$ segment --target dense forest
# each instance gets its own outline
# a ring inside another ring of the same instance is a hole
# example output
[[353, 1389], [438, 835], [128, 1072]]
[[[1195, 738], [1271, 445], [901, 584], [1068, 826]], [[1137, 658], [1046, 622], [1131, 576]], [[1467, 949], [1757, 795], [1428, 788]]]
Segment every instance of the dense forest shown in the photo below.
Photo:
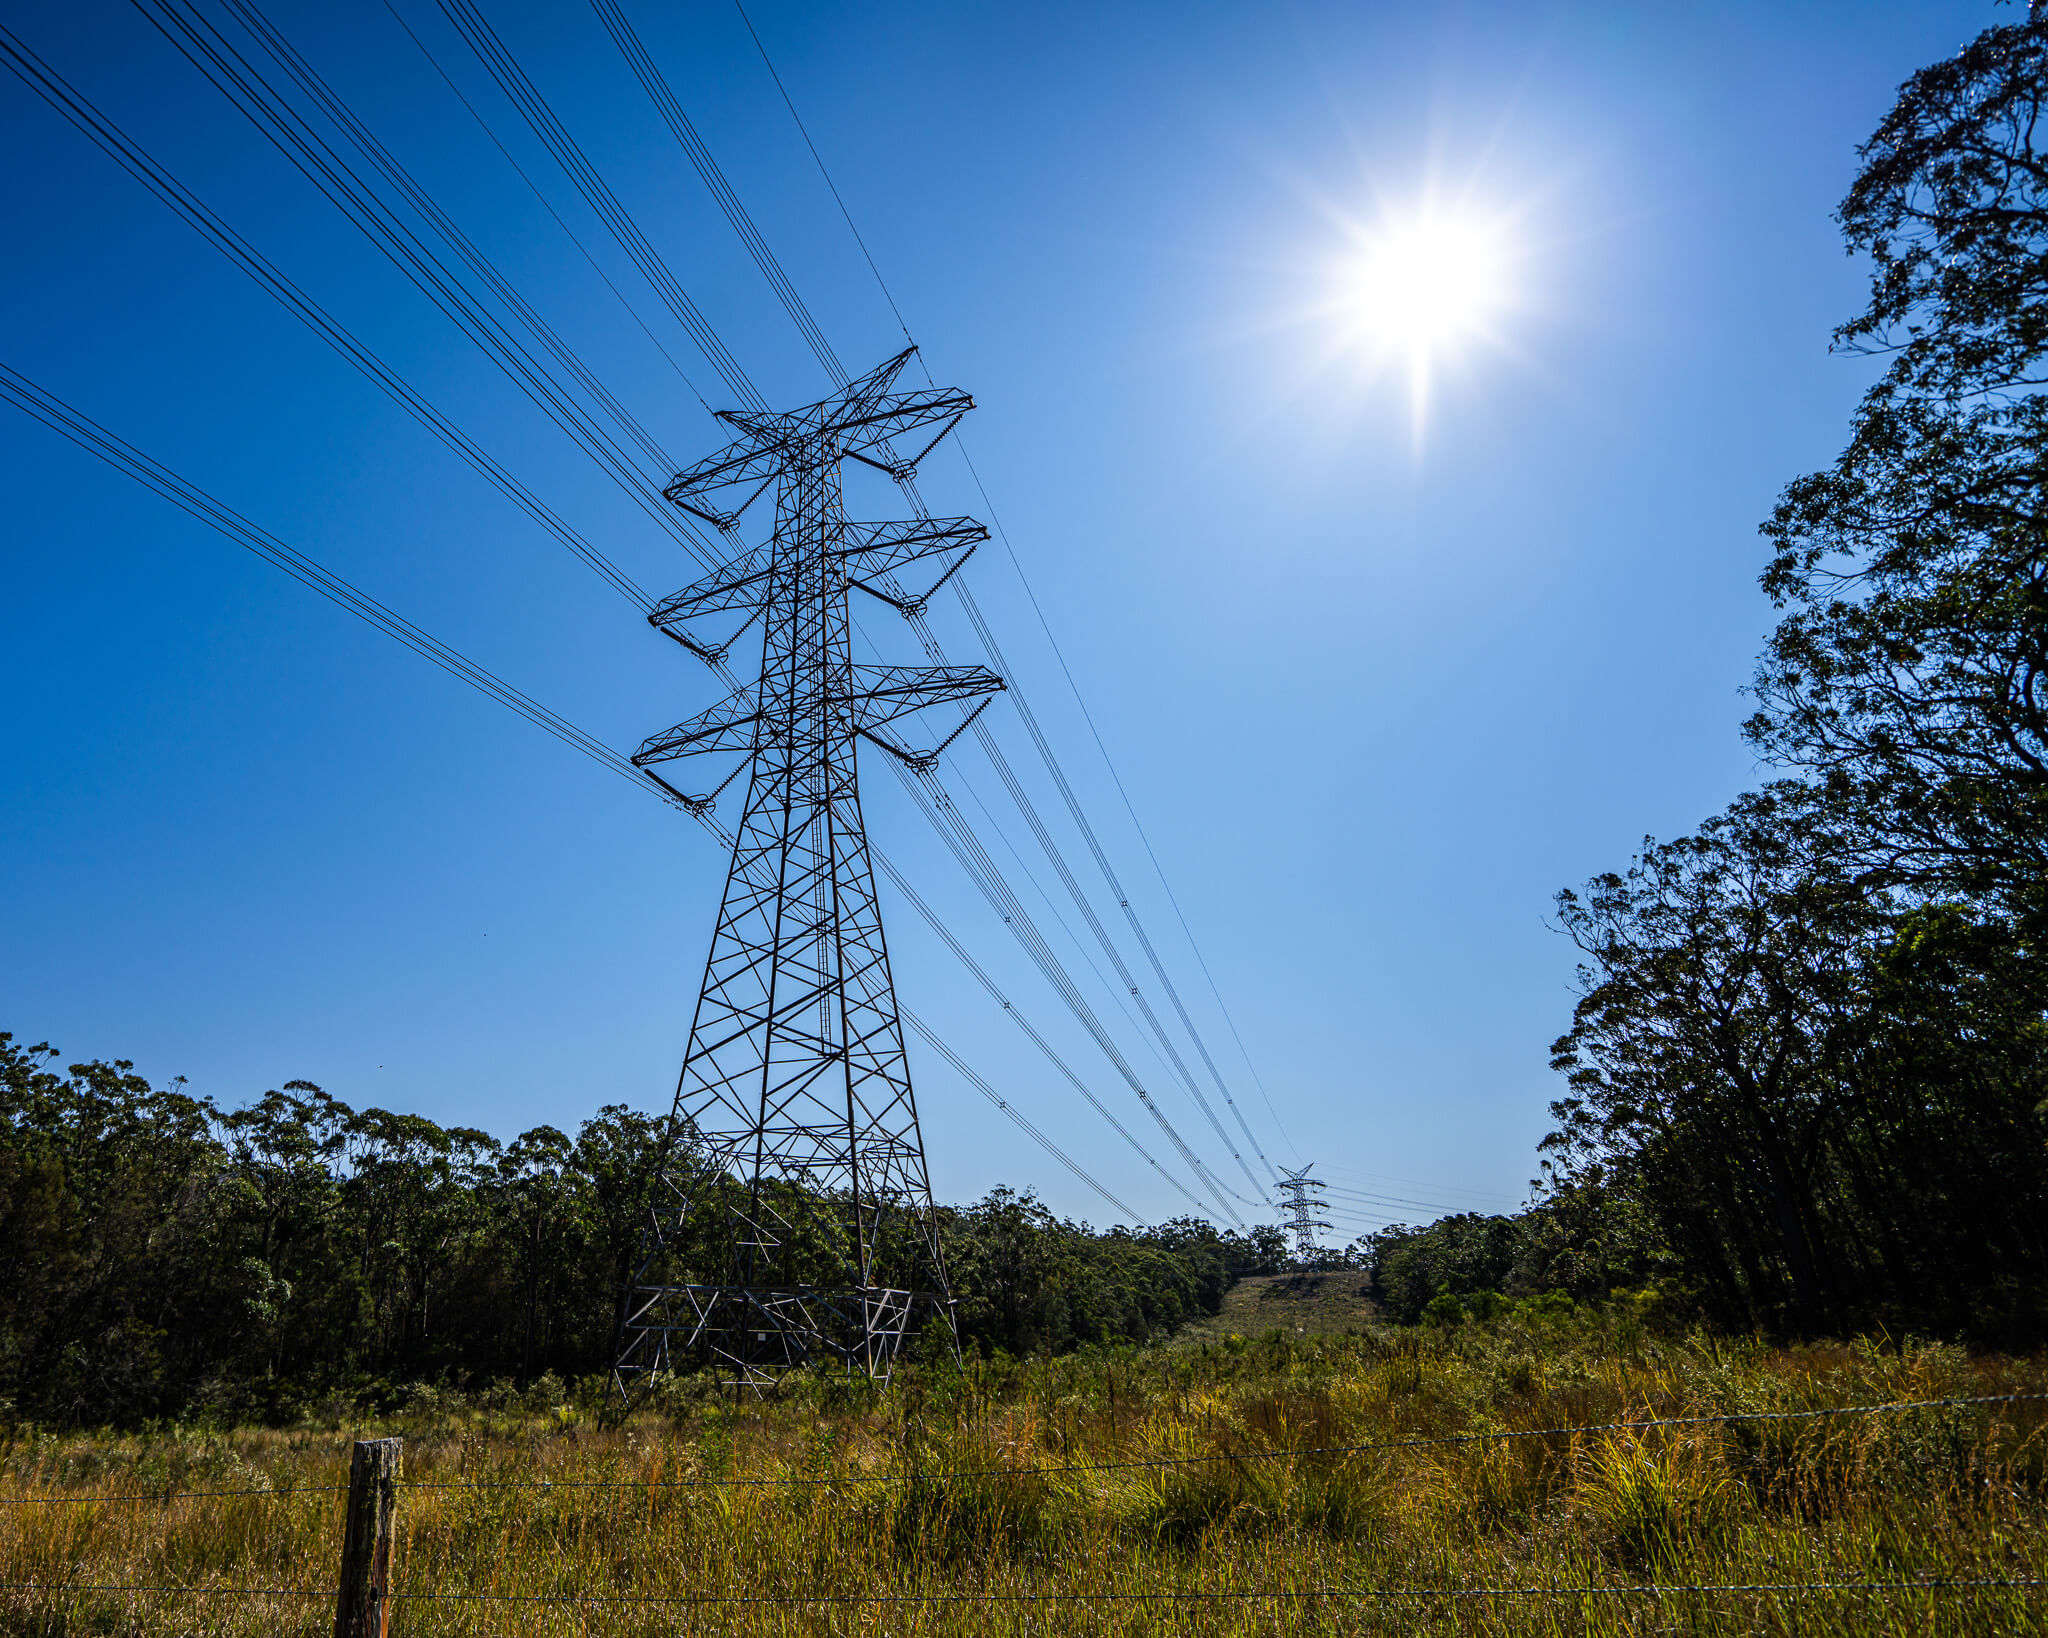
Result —
[[[1578, 1003], [1552, 1057], [1565, 1083], [1535, 1205], [1513, 1217], [1460, 1216], [1376, 1234], [1331, 1262], [1361, 1267], [1388, 1319], [1444, 1321], [1508, 1298], [1599, 1299], [1625, 1288], [1672, 1318], [1782, 1336], [1919, 1333], [2019, 1348], [2048, 1342], [2048, 398], [2048, 159], [2034, 145], [2048, 78], [2048, 25], [2034, 11], [1913, 77], [1870, 142], [1838, 222], [1871, 271], [1869, 304], [1834, 336], [1875, 375], [1833, 466], [1790, 483], [1767, 523], [1762, 588], [1781, 615], [1757, 665], [1745, 735], [1774, 777], [1698, 827], [1557, 898], [1558, 927], [1582, 952]], [[138, 1078], [124, 1062], [55, 1067], [53, 1053], [0, 1038], [0, 1412], [60, 1421], [287, 1414], [324, 1395], [375, 1401], [417, 1381], [519, 1381], [602, 1372], [641, 1223], [659, 1122], [618, 1105], [600, 1110], [573, 1137], [544, 1126], [510, 1141], [380, 1110], [356, 1111], [301, 1082], [234, 1110]], [[1284, 1266], [1278, 1230], [1229, 1235], [1196, 1220], [1100, 1234], [1001, 1190], [942, 1219], [967, 1347], [1025, 1353], [1152, 1337], [1216, 1307], [1233, 1278]]]
[[[598, 1374], [609, 1368], [619, 1296], [635, 1261], [661, 1122], [620, 1106], [602, 1108], [571, 1136], [543, 1126], [503, 1144], [485, 1133], [376, 1109], [358, 1111], [301, 1082], [228, 1112], [178, 1086], [155, 1088], [120, 1061], [54, 1069], [51, 1052], [0, 1035], [0, 1300], [0, 1413], [67, 1423], [190, 1415], [288, 1417], [323, 1399], [386, 1403], [421, 1381], [468, 1386]], [[1215, 1308], [1238, 1273], [1279, 1267], [1281, 1236], [1269, 1227], [1247, 1238], [1192, 1221], [1103, 1234], [1055, 1218], [1029, 1196], [1001, 1189], [978, 1204], [941, 1213], [966, 1346], [1016, 1354], [1152, 1337]]]

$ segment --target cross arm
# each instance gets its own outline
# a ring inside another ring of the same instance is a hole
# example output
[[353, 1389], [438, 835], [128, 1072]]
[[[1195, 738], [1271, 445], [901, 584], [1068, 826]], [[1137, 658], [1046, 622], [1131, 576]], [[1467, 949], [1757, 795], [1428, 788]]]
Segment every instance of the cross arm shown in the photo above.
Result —
[[740, 606], [755, 607], [765, 598], [772, 567], [772, 544], [765, 543], [735, 557], [697, 581], [661, 601], [648, 616], [649, 623], [661, 629], [694, 615], [717, 612]]
[[[780, 472], [784, 457], [780, 445], [760, 434], [737, 441], [724, 450], [676, 474], [662, 492], [666, 499], [721, 529], [729, 528]], [[709, 496], [742, 485], [748, 486], [746, 497], [738, 506], [721, 509], [710, 502]]]
[[644, 767], [651, 763], [704, 752], [752, 750], [761, 713], [751, 690], [742, 687], [721, 703], [645, 741], [631, 759], [635, 766]]
[[982, 666], [907, 667], [901, 666], [857, 665], [850, 667], [853, 690], [846, 697], [857, 730], [869, 730], [926, 707], [951, 700], [964, 700], [1004, 689], [1005, 681]]

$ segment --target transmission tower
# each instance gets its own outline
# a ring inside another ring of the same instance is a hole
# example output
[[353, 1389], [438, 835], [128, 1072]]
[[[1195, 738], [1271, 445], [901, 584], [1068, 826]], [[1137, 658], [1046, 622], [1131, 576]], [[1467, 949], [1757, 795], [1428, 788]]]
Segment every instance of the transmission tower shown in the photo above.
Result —
[[[715, 666], [757, 619], [764, 634], [759, 678], [712, 708], [647, 741], [632, 760], [673, 792], [650, 765], [705, 752], [743, 752], [750, 782], [673, 1108], [645, 1258], [628, 1293], [615, 1379], [624, 1392], [689, 1358], [704, 1358], [736, 1385], [763, 1389], [787, 1370], [819, 1360], [884, 1381], [908, 1331], [935, 1311], [950, 1325], [953, 1312], [858, 796], [857, 740], [927, 768], [1004, 683], [982, 666], [903, 667], [852, 662], [848, 599], [854, 589], [914, 613], [988, 533], [970, 518], [854, 524], [844, 514], [840, 464], [850, 457], [903, 481], [973, 405], [959, 390], [890, 391], [909, 350], [827, 399], [791, 413], [721, 412], [740, 439], [674, 478], [665, 496], [734, 539], [742, 514], [772, 485], [776, 492], [773, 536], [658, 605], [649, 621]], [[914, 751], [889, 726], [928, 705], [980, 699], [936, 749]], [[719, 642], [705, 638], [691, 621], [739, 614], [740, 628]], [[917, 564], [939, 572], [922, 594], [907, 594], [897, 576]], [[923, 444], [909, 459], [894, 452], [897, 439]], [[724, 783], [688, 804], [706, 809]]]
[[1332, 1225], [1317, 1214], [1322, 1204], [1320, 1198], [1309, 1191], [1326, 1189], [1326, 1182], [1308, 1176], [1312, 1163], [1297, 1170], [1280, 1167], [1283, 1181], [1279, 1184], [1283, 1207], [1289, 1219], [1288, 1226], [1294, 1235], [1297, 1258], [1304, 1263], [1313, 1262], [1321, 1253], [1314, 1237], [1317, 1229], [1332, 1229]]

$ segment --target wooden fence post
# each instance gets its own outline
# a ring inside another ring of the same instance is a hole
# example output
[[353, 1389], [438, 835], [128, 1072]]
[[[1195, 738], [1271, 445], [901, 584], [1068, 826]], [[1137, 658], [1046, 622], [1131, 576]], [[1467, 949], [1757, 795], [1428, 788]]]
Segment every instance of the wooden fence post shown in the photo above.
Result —
[[334, 1638], [387, 1638], [390, 1612], [389, 1584], [397, 1484], [400, 1476], [402, 1439], [392, 1438], [356, 1442], [353, 1447]]

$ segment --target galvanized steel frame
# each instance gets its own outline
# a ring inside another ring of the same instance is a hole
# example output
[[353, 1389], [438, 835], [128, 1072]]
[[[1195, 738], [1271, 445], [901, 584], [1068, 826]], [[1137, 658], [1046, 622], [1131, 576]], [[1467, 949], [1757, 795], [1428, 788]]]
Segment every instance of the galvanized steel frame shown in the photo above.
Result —
[[[852, 457], [903, 479], [973, 404], [959, 391], [891, 392], [908, 351], [828, 399], [789, 414], [724, 413], [743, 438], [672, 480], [666, 497], [733, 536], [751, 502], [775, 487], [774, 536], [659, 605], [649, 619], [716, 666], [730, 647], [691, 636], [686, 621], [740, 610], [763, 627], [759, 681], [641, 746], [640, 767], [706, 752], [744, 752], [751, 779], [678, 1086], [643, 1260], [628, 1290], [614, 1380], [628, 1396], [656, 1375], [702, 1360], [738, 1386], [764, 1390], [788, 1370], [821, 1361], [883, 1382], [922, 1311], [952, 1321], [950, 1294], [859, 799], [857, 739], [921, 766], [937, 755], [904, 746], [888, 724], [934, 703], [973, 701], [1004, 686], [985, 668], [855, 665], [851, 656], [848, 593], [857, 587], [911, 612], [931, 593], [905, 594], [896, 571], [926, 561], [949, 577], [987, 532], [968, 518], [851, 525], [844, 515], [840, 462]], [[692, 1215], [718, 1246], [716, 1267], [681, 1267]], [[920, 455], [901, 461], [891, 440], [920, 434]]]

